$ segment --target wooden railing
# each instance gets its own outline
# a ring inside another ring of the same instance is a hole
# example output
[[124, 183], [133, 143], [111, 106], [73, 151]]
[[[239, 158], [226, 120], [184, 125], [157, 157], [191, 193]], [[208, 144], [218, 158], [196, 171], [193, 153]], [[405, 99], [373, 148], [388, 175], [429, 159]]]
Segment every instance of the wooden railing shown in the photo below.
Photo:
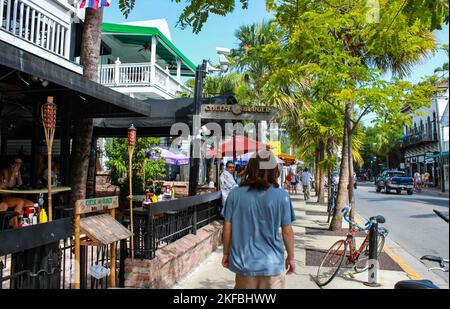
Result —
[[0, 0], [0, 29], [46, 50], [68, 59], [70, 46], [70, 25], [56, 17], [50, 16], [50, 14], [37, 6], [31, 0]]

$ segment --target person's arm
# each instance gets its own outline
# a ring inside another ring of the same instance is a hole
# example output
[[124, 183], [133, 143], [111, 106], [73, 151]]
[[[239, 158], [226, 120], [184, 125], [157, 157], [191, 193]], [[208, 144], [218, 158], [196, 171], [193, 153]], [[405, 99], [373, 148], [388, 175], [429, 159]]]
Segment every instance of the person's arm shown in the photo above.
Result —
[[224, 175], [223, 174], [224, 178], [222, 189], [229, 190], [230, 190], [238, 186], [234, 180], [231, 175], [225, 174]]
[[231, 240], [232, 226], [231, 222], [228, 221], [224, 221], [223, 234], [223, 251], [222, 266], [228, 269], [229, 265], [229, 259], [231, 244]]
[[17, 173], [17, 180], [16, 184], [19, 186], [23, 186], [23, 181], [20, 171], [20, 169]]
[[282, 228], [282, 234], [283, 240], [287, 253], [287, 257], [285, 262], [285, 266], [287, 270], [287, 275], [293, 274], [295, 272], [295, 268], [294, 247], [294, 234], [293, 229], [291, 224], [288, 225], [283, 227]]

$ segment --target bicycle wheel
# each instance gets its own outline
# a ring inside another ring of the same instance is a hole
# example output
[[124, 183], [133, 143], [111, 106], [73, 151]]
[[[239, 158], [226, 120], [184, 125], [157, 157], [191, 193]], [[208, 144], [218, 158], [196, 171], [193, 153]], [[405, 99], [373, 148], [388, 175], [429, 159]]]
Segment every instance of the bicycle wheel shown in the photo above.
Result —
[[[366, 271], [369, 267], [369, 241], [367, 241], [357, 260], [355, 261], [354, 270], [358, 273]], [[385, 233], [379, 233], [378, 237], [377, 252], [377, 257], [379, 257], [382, 252], [384, 246], [385, 240]]]
[[345, 257], [347, 245], [345, 240], [340, 240], [333, 244], [326, 254], [322, 260], [317, 272], [316, 283], [320, 286], [324, 286], [331, 282], [338, 272], [340, 268]]

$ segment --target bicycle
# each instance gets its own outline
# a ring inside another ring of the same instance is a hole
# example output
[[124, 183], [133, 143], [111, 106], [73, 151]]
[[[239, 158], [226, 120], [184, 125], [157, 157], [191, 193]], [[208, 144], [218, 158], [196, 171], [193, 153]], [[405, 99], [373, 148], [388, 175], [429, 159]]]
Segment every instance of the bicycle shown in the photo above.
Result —
[[332, 216], [334, 216], [335, 206], [337, 198], [337, 184], [333, 182], [332, 181], [331, 188], [330, 205], [328, 211], [328, 216], [327, 223], [329, 223]]
[[[339, 271], [343, 263], [345, 257], [347, 256], [346, 265], [353, 264], [353, 268], [356, 273], [360, 273], [366, 271], [369, 267], [369, 234], [367, 231], [376, 223], [385, 223], [384, 217], [380, 216], [371, 217], [364, 227], [362, 227], [350, 220], [347, 216], [351, 208], [347, 206], [342, 211], [344, 215], [344, 219], [352, 225], [351, 231], [347, 234], [346, 239], [338, 241], [332, 245], [320, 263], [315, 280], [319, 287], [327, 285], [333, 280]], [[379, 227], [377, 231], [378, 236], [377, 251], [377, 256], [379, 256], [383, 249], [386, 238], [388, 234], [388, 230], [383, 227]], [[366, 231], [366, 235], [358, 250], [356, 250], [356, 244], [355, 237], [356, 233]], [[349, 252], [348, 256], [346, 255], [347, 251]]]

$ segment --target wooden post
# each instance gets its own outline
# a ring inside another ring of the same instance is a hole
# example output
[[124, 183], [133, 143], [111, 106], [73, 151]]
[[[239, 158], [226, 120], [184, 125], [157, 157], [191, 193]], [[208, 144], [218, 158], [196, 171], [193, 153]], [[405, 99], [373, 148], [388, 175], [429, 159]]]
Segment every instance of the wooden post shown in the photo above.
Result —
[[[117, 242], [113, 242], [111, 245], [110, 263], [110, 286], [111, 288], [115, 288], [116, 286], [116, 246]], [[115, 210], [114, 208], [110, 210], [110, 213], [111, 217], [115, 218]]]
[[47, 97], [47, 103], [43, 105], [41, 111], [41, 115], [44, 127], [45, 137], [47, 145], [48, 165], [47, 170], [48, 168], [48, 217], [50, 223], [52, 220], [52, 177], [51, 179], [52, 171], [51, 161], [52, 159], [52, 150], [55, 132], [56, 126], [56, 106], [53, 102], [53, 97]]
[[74, 289], [80, 289], [80, 276], [81, 278], [80, 270], [81, 272], [80, 264], [81, 260], [80, 251], [80, 215], [77, 211], [77, 208], [75, 208], [74, 230], [75, 237], [74, 246], [75, 264]]

